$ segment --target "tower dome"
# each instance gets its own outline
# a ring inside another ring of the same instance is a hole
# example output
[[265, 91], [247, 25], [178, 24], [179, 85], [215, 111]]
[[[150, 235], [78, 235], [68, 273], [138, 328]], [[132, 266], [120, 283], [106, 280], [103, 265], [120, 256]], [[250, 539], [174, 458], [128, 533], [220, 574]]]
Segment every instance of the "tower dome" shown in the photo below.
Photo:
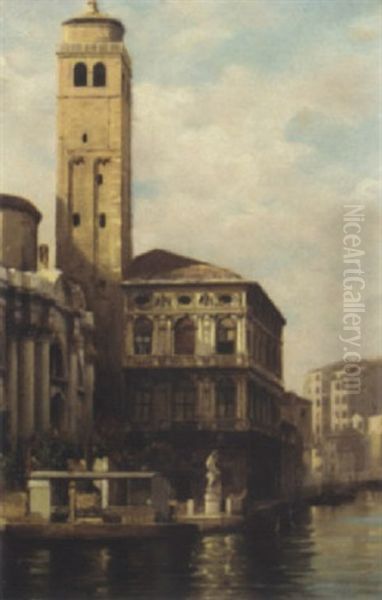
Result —
[[86, 11], [77, 16], [67, 20], [63, 24], [63, 43], [93, 43], [122, 42], [124, 36], [125, 30], [121, 21], [112, 17], [105, 13], [99, 11], [97, 0], [86, 0]]

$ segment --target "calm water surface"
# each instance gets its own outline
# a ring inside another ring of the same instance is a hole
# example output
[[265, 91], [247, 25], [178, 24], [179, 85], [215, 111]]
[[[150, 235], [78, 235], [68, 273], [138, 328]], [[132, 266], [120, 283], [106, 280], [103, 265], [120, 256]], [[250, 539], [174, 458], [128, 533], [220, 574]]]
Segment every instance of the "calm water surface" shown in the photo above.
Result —
[[45, 545], [3, 545], [3, 576], [2, 599], [21, 598], [31, 600], [51, 600], [58, 598], [67, 600], [98, 599], [118, 600], [123, 599], [199, 599], [204, 600], [290, 598], [296, 599], [319, 598], [345, 599], [350, 598], [382, 598], [382, 493], [367, 492], [360, 494], [355, 502], [335, 508], [324, 507], [312, 508], [287, 531], [265, 537], [253, 534], [205, 535], [191, 541], [159, 540], [145, 540], [111, 543], [70, 542]]

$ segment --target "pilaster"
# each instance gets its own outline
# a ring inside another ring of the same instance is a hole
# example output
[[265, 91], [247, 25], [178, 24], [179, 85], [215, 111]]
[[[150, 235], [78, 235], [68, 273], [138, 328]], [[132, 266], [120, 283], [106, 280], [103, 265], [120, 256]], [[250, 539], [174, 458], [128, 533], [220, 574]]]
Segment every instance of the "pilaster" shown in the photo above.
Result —
[[42, 336], [37, 342], [35, 348], [35, 396], [36, 400], [35, 407], [35, 419], [36, 431], [44, 432], [49, 430], [50, 424], [50, 338], [47, 336]]
[[32, 333], [30, 331], [20, 339], [19, 348], [19, 387], [18, 410], [18, 430], [21, 437], [26, 438], [30, 436], [34, 432], [35, 422], [35, 341]]
[[10, 336], [7, 340], [7, 362], [8, 366], [6, 376], [6, 383], [8, 402], [10, 417], [10, 433], [12, 446], [14, 447], [17, 443], [18, 431], [18, 411], [19, 413], [18, 404], [18, 389], [19, 385], [18, 368], [18, 340], [16, 336]]
[[236, 418], [240, 420], [245, 420], [247, 417], [247, 405], [246, 382], [246, 377], [238, 377], [236, 381], [236, 396], [237, 400], [236, 409]]

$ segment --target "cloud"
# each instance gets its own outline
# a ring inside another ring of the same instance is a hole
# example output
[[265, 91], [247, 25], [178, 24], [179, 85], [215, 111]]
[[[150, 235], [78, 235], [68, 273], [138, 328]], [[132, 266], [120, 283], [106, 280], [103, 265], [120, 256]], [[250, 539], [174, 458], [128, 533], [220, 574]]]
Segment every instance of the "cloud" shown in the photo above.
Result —
[[352, 42], [361, 43], [368, 43], [380, 40], [381, 36], [381, 27], [382, 21], [380, 11], [376, 14], [368, 15], [351, 22], [349, 26], [349, 37]]

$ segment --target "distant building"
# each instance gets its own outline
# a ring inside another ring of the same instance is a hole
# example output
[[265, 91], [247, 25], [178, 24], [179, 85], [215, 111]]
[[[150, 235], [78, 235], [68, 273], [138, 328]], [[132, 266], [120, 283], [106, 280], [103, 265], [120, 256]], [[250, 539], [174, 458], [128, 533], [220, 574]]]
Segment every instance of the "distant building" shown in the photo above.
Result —
[[312, 467], [312, 447], [313, 443], [312, 426], [312, 406], [311, 401], [293, 392], [286, 392], [283, 397], [281, 408], [281, 414], [283, 421], [294, 426], [301, 439], [302, 453], [303, 480], [307, 483]]
[[366, 359], [359, 363], [360, 374], [356, 389], [349, 388], [344, 362], [338, 362], [310, 371], [305, 378], [304, 393], [311, 403], [312, 413], [312, 427], [314, 444], [311, 455], [311, 471], [314, 479], [324, 481], [349, 481], [361, 478], [367, 478], [369, 473], [377, 468], [379, 454], [379, 434], [377, 434], [379, 420], [382, 415], [382, 359]]
[[323, 482], [330, 483], [345, 483], [360, 480], [367, 467], [366, 458], [366, 443], [364, 435], [356, 430], [350, 428], [338, 433], [329, 434], [320, 448], [323, 463], [322, 478]]
[[46, 269], [37, 272], [37, 231], [41, 215], [29, 201], [16, 196], [0, 195], [0, 224], [2, 232], [0, 243], [0, 407], [3, 447], [15, 446], [18, 441], [28, 441], [33, 434], [53, 430], [76, 437], [87, 431], [92, 421], [93, 381], [93, 326], [92, 315], [87, 312], [81, 288], [67, 281], [59, 271]]
[[382, 414], [378, 415], [375, 415], [368, 418], [367, 434], [367, 450], [368, 466], [371, 478], [382, 479]]
[[364, 418], [382, 413], [382, 359], [365, 359], [360, 364], [359, 390], [353, 390], [349, 388], [343, 362], [336, 362], [321, 368], [310, 371], [305, 377], [303, 393], [312, 403], [312, 426], [314, 438], [316, 443], [329, 434], [343, 431], [353, 426], [353, 417], [357, 414]]

